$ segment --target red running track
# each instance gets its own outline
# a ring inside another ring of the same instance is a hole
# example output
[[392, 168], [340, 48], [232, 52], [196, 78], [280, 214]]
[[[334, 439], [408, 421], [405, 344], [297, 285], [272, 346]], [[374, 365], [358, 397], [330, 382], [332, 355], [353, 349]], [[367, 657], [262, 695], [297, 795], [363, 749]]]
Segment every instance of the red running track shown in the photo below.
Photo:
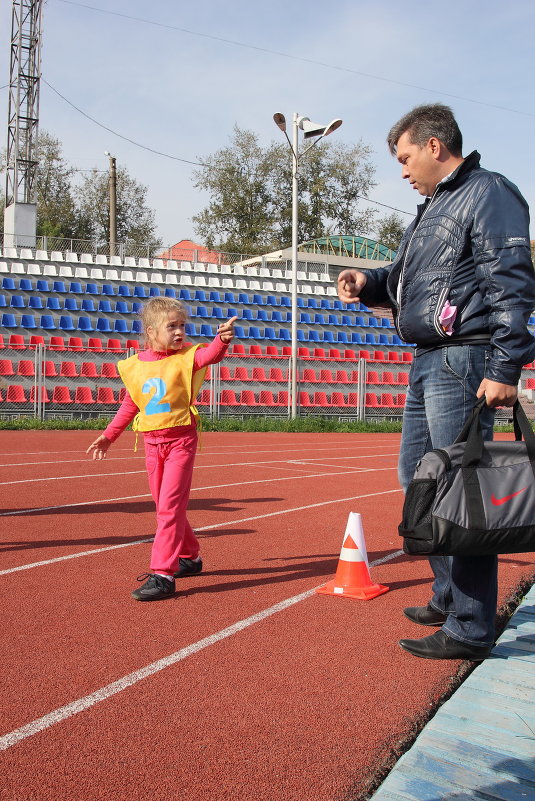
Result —
[[[398, 435], [206, 433], [196, 465], [189, 516], [201, 539], [205, 573], [181, 581], [174, 599], [156, 603], [135, 603], [130, 596], [137, 575], [147, 569], [154, 518], [141, 454], [132, 454], [133, 435], [126, 434], [102, 462], [90, 462], [83, 454], [94, 432], [2, 432], [4, 466], [0, 467], [3, 619], [2, 798], [19, 801], [132, 801], [143, 799], [183, 801], [329, 801], [364, 798], [366, 786], [396, 744], [409, 733], [413, 722], [446, 691], [460, 663], [418, 660], [399, 649], [398, 638], [426, 634], [402, 615], [403, 606], [426, 603], [431, 583], [427, 561], [401, 555], [397, 528], [402, 502], [396, 475]], [[373, 580], [389, 585], [391, 592], [367, 602], [315, 595], [314, 589], [334, 575], [349, 511], [361, 512]], [[534, 568], [530, 554], [501, 558], [499, 598], [503, 601]]]

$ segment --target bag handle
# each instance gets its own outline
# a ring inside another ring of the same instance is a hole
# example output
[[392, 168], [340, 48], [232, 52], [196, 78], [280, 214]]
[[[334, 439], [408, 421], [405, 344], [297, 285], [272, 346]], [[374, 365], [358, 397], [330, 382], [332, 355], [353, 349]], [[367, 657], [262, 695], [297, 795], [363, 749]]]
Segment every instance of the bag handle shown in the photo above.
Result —
[[[483, 439], [480, 420], [480, 416], [486, 405], [484, 396], [475, 405], [470, 417], [455, 442], [466, 442], [466, 447], [464, 452], [461, 466], [470, 528], [481, 530], [485, 528], [486, 523], [482, 496], [477, 473], [477, 467], [481, 459], [483, 451]], [[532, 470], [535, 479], [535, 435], [525, 413], [517, 399], [513, 407], [513, 418], [516, 441], [521, 441], [523, 436]]]

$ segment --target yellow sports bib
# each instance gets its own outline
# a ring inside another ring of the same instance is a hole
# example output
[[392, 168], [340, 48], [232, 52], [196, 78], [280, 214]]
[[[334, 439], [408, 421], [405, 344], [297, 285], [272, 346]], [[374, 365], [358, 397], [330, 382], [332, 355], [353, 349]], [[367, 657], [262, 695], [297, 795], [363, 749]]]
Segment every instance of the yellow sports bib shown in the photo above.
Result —
[[193, 403], [204, 380], [206, 368], [193, 371], [195, 351], [204, 344], [189, 346], [160, 360], [148, 362], [141, 361], [137, 354], [117, 363], [118, 371], [132, 399], [140, 410], [134, 422], [133, 429], [144, 432], [191, 424], [191, 412], [198, 418], [198, 413]]

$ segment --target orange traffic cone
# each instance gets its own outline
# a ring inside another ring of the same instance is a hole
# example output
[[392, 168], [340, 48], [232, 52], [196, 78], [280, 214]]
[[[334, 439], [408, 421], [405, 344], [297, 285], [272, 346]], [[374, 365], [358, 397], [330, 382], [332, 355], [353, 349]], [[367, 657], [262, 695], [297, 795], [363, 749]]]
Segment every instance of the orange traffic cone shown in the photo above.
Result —
[[315, 591], [320, 594], [335, 595], [356, 599], [369, 600], [388, 591], [389, 587], [373, 583], [370, 578], [367, 555], [362, 528], [361, 514], [350, 512], [335, 578], [322, 587]]

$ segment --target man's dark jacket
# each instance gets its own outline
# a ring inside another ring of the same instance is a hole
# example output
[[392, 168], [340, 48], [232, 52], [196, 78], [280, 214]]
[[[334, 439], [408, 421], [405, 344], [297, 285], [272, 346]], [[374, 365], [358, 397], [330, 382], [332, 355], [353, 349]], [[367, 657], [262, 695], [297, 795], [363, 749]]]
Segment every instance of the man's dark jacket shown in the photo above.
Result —
[[[417, 217], [404, 233], [395, 261], [386, 267], [373, 270], [363, 270], [368, 280], [360, 298], [365, 304], [393, 306], [398, 333], [405, 341], [425, 348], [490, 341], [492, 354], [486, 369], [485, 378], [514, 386], [518, 382], [522, 366], [535, 359], [535, 340], [527, 328], [527, 322], [535, 306], [535, 275], [531, 259], [529, 235], [529, 209], [517, 187], [501, 175], [479, 167], [480, 155], [474, 150], [450, 176], [439, 183], [432, 197], [419, 207]], [[452, 336], [445, 333], [438, 319], [446, 300], [458, 309]]]

